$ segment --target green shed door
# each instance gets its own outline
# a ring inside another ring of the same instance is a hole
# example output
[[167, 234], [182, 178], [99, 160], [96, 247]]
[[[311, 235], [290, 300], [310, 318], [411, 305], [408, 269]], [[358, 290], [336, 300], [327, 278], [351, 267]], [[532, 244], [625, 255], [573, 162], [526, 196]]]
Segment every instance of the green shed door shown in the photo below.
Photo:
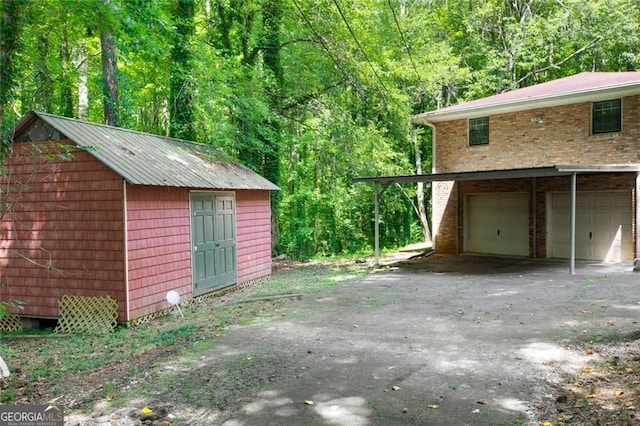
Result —
[[192, 217], [192, 247], [194, 295], [199, 295], [237, 282], [235, 216], [235, 198], [233, 194], [211, 193], [192, 193], [190, 198]]

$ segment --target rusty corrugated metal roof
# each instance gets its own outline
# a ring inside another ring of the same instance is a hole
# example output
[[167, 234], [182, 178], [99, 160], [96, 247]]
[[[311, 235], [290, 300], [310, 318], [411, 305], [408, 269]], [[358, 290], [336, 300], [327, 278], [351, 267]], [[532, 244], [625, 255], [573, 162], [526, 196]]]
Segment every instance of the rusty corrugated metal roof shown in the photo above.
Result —
[[567, 104], [585, 101], [594, 101], [640, 93], [640, 72], [584, 72], [571, 76], [531, 86], [518, 89], [436, 110], [425, 112], [411, 117], [414, 123], [422, 124], [484, 115], [518, 111], [527, 109]]
[[276, 185], [232, 159], [220, 150], [212, 146], [166, 137], [81, 121], [39, 112], [31, 112], [15, 127], [15, 138], [38, 118], [86, 150], [103, 163], [121, 176], [129, 183], [139, 185], [182, 187], [209, 189], [246, 189], [275, 190], [279, 189]]

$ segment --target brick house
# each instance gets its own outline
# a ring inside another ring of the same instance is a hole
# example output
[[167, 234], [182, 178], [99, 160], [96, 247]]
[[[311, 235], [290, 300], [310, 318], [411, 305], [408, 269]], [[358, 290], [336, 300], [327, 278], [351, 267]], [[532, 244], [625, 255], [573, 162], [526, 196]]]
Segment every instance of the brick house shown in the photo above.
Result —
[[413, 123], [432, 127], [433, 173], [429, 175], [364, 179], [379, 183], [427, 181], [433, 182], [433, 227], [435, 252], [449, 254], [472, 253], [547, 258], [571, 259], [572, 268], [575, 259], [618, 262], [634, 259], [640, 250], [637, 231], [640, 158], [640, 72], [600, 73], [584, 73], [417, 115], [411, 118]]
[[12, 149], [5, 157], [6, 174], [2, 182], [4, 214], [1, 221], [0, 257], [1, 297], [3, 301], [20, 300], [25, 308], [17, 313], [24, 317], [55, 318], [61, 296], [110, 296], [118, 302], [118, 322], [128, 322], [168, 308], [167, 291], [176, 290], [185, 302], [197, 296], [271, 275], [271, 238], [270, 191], [278, 189], [275, 185], [229, 158], [211, 146], [79, 121], [32, 111], [14, 128]]

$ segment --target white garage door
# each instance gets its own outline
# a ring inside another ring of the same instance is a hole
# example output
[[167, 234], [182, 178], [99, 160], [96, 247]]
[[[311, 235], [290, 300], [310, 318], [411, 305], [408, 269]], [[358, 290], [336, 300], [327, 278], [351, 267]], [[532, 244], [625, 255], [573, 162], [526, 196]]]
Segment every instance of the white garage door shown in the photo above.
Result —
[[467, 195], [465, 199], [465, 219], [464, 246], [466, 252], [493, 254], [525, 256], [529, 256], [529, 198], [527, 193], [496, 193], [492, 194], [475, 194]]
[[[576, 259], [612, 261], [618, 261], [631, 260], [633, 247], [631, 229], [632, 218], [631, 193], [626, 191], [615, 191], [611, 192], [580, 192], [576, 194]], [[551, 212], [548, 239], [548, 257], [555, 258], [570, 258], [570, 193], [553, 193], [549, 195]]]

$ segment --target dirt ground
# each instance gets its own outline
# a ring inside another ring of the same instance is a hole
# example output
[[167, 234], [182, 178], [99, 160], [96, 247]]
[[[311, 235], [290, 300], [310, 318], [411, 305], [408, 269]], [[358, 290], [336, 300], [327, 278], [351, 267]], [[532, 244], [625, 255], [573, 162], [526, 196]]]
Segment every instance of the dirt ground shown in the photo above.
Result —
[[[371, 274], [346, 281], [317, 293], [263, 302], [260, 315], [252, 321], [237, 321], [224, 329], [214, 345], [191, 345], [188, 349], [165, 347], [126, 362], [65, 378], [60, 403], [67, 405], [68, 425], [303, 425], [615, 425], [638, 424], [640, 369], [640, 290], [640, 275], [631, 272], [631, 265], [579, 264], [575, 275], [569, 275], [567, 264], [478, 257], [434, 257], [409, 260], [400, 255], [400, 262]], [[112, 383], [121, 397], [101, 398], [106, 382]], [[43, 385], [38, 404], [50, 396]]]

